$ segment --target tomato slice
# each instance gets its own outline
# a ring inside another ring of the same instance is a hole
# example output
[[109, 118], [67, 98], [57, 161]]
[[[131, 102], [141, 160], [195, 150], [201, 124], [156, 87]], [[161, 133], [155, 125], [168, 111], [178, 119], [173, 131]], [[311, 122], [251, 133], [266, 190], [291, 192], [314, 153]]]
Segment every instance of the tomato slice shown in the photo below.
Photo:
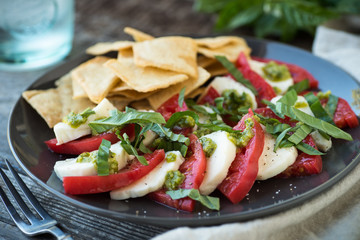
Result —
[[219, 97], [221, 97], [217, 90], [211, 86], [207, 89], [207, 90], [206, 94], [200, 99], [199, 98], [198, 104], [203, 104], [201, 105], [208, 103], [211, 105], [215, 105], [215, 101], [214, 100]]
[[[205, 174], [206, 168], [206, 160], [205, 155], [203, 151], [202, 145], [196, 135], [192, 134], [189, 136], [190, 140], [190, 151], [193, 153], [188, 157], [187, 157], [183, 164], [180, 166], [179, 171], [185, 175], [185, 179], [180, 188], [185, 189], [198, 189], [202, 182]], [[149, 194], [149, 198], [155, 201], [168, 206], [181, 210], [191, 212], [195, 209], [195, 201], [187, 197], [182, 199], [177, 200], [173, 200], [170, 196], [166, 194], [166, 190], [163, 189]]]
[[179, 94], [177, 94], [175, 95], [163, 103], [157, 110], [157, 112], [161, 113], [163, 117], [164, 117], [166, 121], [170, 118], [173, 113], [178, 112], [184, 111], [188, 110], [186, 103], [184, 102], [182, 106], [180, 107], [178, 102]]
[[318, 82], [313, 76], [313, 75], [303, 68], [297, 65], [284, 62], [278, 60], [266, 59], [257, 57], [253, 57], [254, 60], [267, 63], [268, 62], [273, 61], [279, 64], [281, 64], [286, 65], [294, 81], [294, 83], [297, 83], [303, 80], [308, 79], [310, 88], [318, 88]]
[[164, 150], [163, 149], [157, 150], [150, 154], [145, 154], [144, 156], [149, 164], [147, 165], [142, 165], [139, 161], [135, 160], [128, 168], [121, 170], [117, 174], [113, 174], [106, 176], [69, 176], [63, 178], [63, 184], [65, 193], [74, 195], [81, 194], [91, 194], [111, 191], [128, 185], [132, 183], [146, 175], [160, 163], [164, 160], [165, 156]]
[[[115, 133], [109, 132], [111, 133], [104, 133], [99, 135], [93, 136], [86, 136], [57, 146], [57, 142], [56, 138], [51, 139], [45, 142], [49, 149], [56, 153], [63, 154], [79, 155], [84, 152], [90, 152], [98, 149], [101, 143], [102, 139], [105, 139], [111, 142], [112, 144], [118, 142], [119, 140]], [[124, 127], [121, 131], [121, 133], [126, 133], [131, 139], [134, 135], [134, 126], [135, 125], [131, 124]]]
[[[334, 114], [334, 118], [333, 119], [336, 126], [340, 128], [344, 128], [348, 127], [353, 128], [357, 127], [359, 124], [358, 118], [347, 101], [344, 99], [339, 97], [338, 100], [338, 104]], [[324, 106], [327, 102], [327, 99], [325, 99], [320, 101]]]
[[243, 74], [244, 78], [250, 81], [250, 82], [255, 88], [258, 92], [258, 94], [256, 97], [257, 103], [259, 107], [262, 107], [267, 106], [260, 101], [263, 99], [270, 100], [276, 96], [276, 94], [274, 90], [271, 86], [271, 85], [266, 82], [265, 79], [251, 69], [247, 59], [244, 53], [240, 53], [240, 54], [237, 60], [237, 67], [242, 74]]
[[[318, 174], [321, 172], [322, 168], [322, 159], [320, 155], [309, 155], [298, 150], [299, 154], [297, 158], [294, 163], [290, 166], [283, 172], [278, 175], [278, 177], [287, 178], [291, 177], [295, 177], [306, 176], [314, 174]], [[312, 135], [308, 135], [303, 141], [304, 143], [308, 144], [316, 149], [317, 149], [315, 142], [311, 136]]]
[[250, 190], [254, 183], [256, 179], [258, 171], [258, 160], [261, 155], [264, 144], [264, 134], [263, 130], [260, 125], [253, 117], [254, 116], [251, 110], [248, 114], [244, 116], [234, 128], [234, 130], [245, 130], [245, 120], [251, 117], [254, 121], [254, 126], [253, 130], [255, 135], [254, 136], [246, 147], [239, 149], [236, 155], [235, 159], [232, 163], [229, 169], [227, 176], [223, 181], [217, 188], [234, 204], [240, 202], [246, 195]]

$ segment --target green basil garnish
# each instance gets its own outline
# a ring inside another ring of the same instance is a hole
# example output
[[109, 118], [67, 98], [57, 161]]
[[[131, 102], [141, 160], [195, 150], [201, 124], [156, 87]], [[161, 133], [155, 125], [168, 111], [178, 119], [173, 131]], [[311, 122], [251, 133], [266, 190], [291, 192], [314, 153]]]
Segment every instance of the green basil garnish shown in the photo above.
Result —
[[333, 119], [338, 103], [338, 97], [331, 94], [330, 95], [328, 99], [328, 101], [325, 107], [325, 109]]
[[297, 94], [298, 94], [310, 88], [309, 81], [308, 79], [305, 79], [299, 82], [294, 84], [295, 85], [290, 86], [288, 90], [286, 91], [295, 90]]
[[109, 175], [109, 163], [108, 161], [109, 157], [109, 153], [111, 145], [111, 142], [105, 139], [102, 139], [102, 141], [100, 145], [98, 150], [96, 162], [97, 164], [97, 171], [99, 176], [105, 176]]
[[185, 92], [186, 88], [184, 88], [186, 87], [182, 88], [179, 94], [178, 100], [178, 104], [181, 109], [183, 107], [184, 99]]
[[215, 210], [219, 210], [220, 208], [220, 202], [219, 198], [209, 196], [205, 196], [200, 194], [199, 190], [195, 189], [181, 189], [177, 190], [174, 190], [165, 192], [174, 200], [183, 198], [188, 197], [194, 200], [198, 201], [204, 206], [210, 209]]

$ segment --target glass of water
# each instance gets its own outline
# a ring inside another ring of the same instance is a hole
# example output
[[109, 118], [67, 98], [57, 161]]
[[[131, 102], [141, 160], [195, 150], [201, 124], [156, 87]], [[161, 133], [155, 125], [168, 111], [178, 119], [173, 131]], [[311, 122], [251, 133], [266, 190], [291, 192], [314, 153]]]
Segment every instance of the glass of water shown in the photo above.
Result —
[[54, 64], [64, 58], [71, 51], [74, 28], [74, 0], [0, 0], [0, 70], [24, 70], [40, 68]]

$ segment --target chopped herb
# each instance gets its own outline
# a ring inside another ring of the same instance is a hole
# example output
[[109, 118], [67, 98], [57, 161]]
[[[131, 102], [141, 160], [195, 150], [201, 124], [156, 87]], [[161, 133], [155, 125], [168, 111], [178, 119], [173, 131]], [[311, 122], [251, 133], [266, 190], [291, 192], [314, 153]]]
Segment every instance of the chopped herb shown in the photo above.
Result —
[[97, 171], [99, 176], [105, 176], [109, 175], [109, 160], [108, 162], [110, 152], [111, 142], [107, 140], [103, 139], [99, 147], [99, 149], [97, 155], [97, 162], [96, 160], [97, 166]]
[[174, 200], [183, 198], [188, 197], [189, 197], [194, 200], [198, 201], [204, 206], [210, 209], [215, 210], [219, 210], [220, 208], [220, 202], [219, 198], [208, 196], [204, 196], [200, 194], [199, 190], [195, 189], [178, 189], [180, 190], [167, 191], [166, 193]]
[[185, 92], [186, 88], [184, 88], [186, 87], [182, 88], [179, 94], [178, 101], [179, 107], [181, 108], [183, 107], [184, 99]]
[[298, 94], [310, 88], [309, 81], [308, 79], [305, 79], [299, 82], [294, 84], [295, 85], [290, 86], [288, 90], [286, 91], [295, 90], [297, 93]]

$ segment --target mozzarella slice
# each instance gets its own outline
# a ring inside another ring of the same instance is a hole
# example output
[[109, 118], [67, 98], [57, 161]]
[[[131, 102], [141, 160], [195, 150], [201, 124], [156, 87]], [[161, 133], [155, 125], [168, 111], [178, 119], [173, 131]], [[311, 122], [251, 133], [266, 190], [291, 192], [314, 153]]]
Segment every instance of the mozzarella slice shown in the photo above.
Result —
[[54, 126], [54, 132], [59, 145], [76, 139], [86, 135], [91, 134], [91, 130], [89, 126], [88, 127], [88, 123], [96, 119], [102, 118], [110, 116], [110, 110], [115, 109], [116, 109], [107, 99], [103, 99], [93, 110], [95, 114], [90, 115], [85, 123], [81, 124], [78, 128], [74, 128], [67, 124], [62, 122], [58, 123]]
[[209, 88], [210, 86], [212, 87], [221, 95], [224, 91], [229, 89], [236, 90], [240, 95], [244, 93], [244, 92], [250, 96], [252, 104], [251, 108], [253, 109], [257, 108], [257, 103], [255, 97], [255, 95], [247, 88], [240, 83], [236, 81], [229, 77], [217, 77], [210, 83]]
[[[54, 170], [57, 176], [62, 180], [64, 176], [92, 176], [97, 175], [97, 170], [95, 164], [90, 162], [76, 162], [77, 158], [72, 158], [62, 161], [58, 161], [55, 163]], [[125, 150], [121, 147], [120, 143], [116, 143], [110, 146], [110, 151], [115, 153], [115, 158], [118, 163], [118, 170], [124, 168], [128, 163], [130, 161], [135, 158], [135, 156], [127, 154]], [[92, 152], [98, 152], [96, 150]]]
[[276, 152], [274, 152], [274, 148], [276, 139], [270, 134], [265, 132], [264, 145], [263, 151], [259, 159], [258, 165], [259, 167], [258, 171], [257, 180], [264, 180], [275, 176], [287, 169], [291, 165], [294, 163], [298, 155], [297, 149], [295, 147], [283, 148], [278, 148]]
[[270, 84], [271, 86], [279, 89], [280, 91], [279, 95], [280, 94], [284, 94], [287, 91], [290, 86], [294, 85], [294, 82], [292, 78], [289, 78], [282, 81], [271, 81], [270, 79], [266, 78], [264, 73], [262, 69], [266, 64], [266, 63], [261, 62], [253, 60], [249, 60], [249, 64], [251, 69], [258, 74], [264, 78], [266, 82]]
[[170, 153], [176, 154], [176, 160], [173, 162], [168, 162], [165, 160], [154, 168], [152, 171], [142, 178], [135, 182], [125, 187], [115, 190], [111, 191], [110, 194], [111, 199], [117, 200], [121, 200], [131, 198], [141, 197], [151, 192], [161, 189], [165, 182], [165, 178], [168, 171], [176, 171], [180, 166], [183, 163], [184, 159], [179, 151], [171, 151], [166, 153], [166, 155]]
[[202, 183], [199, 188], [200, 193], [204, 195], [208, 195], [213, 192], [220, 183], [224, 180], [227, 175], [229, 167], [235, 158], [236, 152], [236, 148], [235, 144], [228, 139], [228, 134], [223, 131], [218, 131], [204, 136], [201, 138], [209, 138], [216, 143], [217, 147], [211, 156], [207, 160], [206, 172]]
[[[332, 142], [331, 138], [328, 139], [324, 138], [317, 130], [309, 134], [314, 138], [315, 144], [318, 148], [321, 151], [325, 152], [329, 150], [332, 146]], [[295, 105], [298, 103], [302, 103], [297, 105], [302, 106], [300, 107], [296, 107], [297, 109], [306, 113], [314, 117], [314, 115], [306, 100], [303, 96], [298, 96], [296, 103], [295, 101]], [[271, 102], [275, 104], [282, 96], [278, 96], [271, 99]]]

